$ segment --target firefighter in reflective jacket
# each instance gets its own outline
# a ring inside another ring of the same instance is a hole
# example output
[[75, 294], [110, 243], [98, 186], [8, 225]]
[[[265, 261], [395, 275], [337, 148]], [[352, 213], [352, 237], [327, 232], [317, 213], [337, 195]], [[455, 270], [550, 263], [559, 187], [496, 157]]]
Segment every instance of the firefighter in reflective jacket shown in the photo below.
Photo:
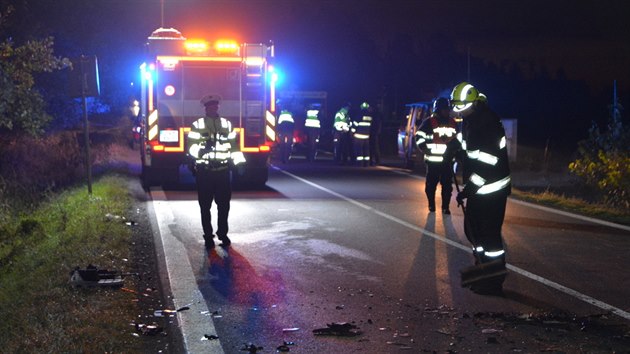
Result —
[[438, 183], [441, 183], [442, 210], [443, 214], [450, 214], [449, 206], [452, 193], [453, 173], [452, 167], [456, 152], [461, 148], [457, 136], [457, 124], [455, 120], [449, 116], [450, 110], [450, 104], [447, 98], [441, 97], [436, 99], [433, 105], [433, 113], [426, 119], [421, 124], [416, 133], [416, 143], [419, 149], [423, 152], [425, 162], [427, 167], [426, 176], [425, 192], [427, 196], [430, 212], [434, 212], [436, 207], [435, 202], [435, 196]]
[[280, 142], [280, 147], [281, 159], [283, 163], [287, 163], [289, 161], [292, 149], [293, 143], [293, 137], [295, 122], [291, 112], [285, 109], [284, 108], [278, 118], [278, 135]]
[[351, 158], [350, 150], [351, 148], [351, 142], [350, 129], [351, 121], [349, 113], [350, 107], [350, 103], [348, 103], [335, 114], [333, 127], [334, 129], [334, 135], [333, 139], [334, 143], [334, 158], [336, 162], [344, 164]]
[[369, 104], [365, 102], [360, 105], [362, 120], [357, 122], [352, 122], [351, 129], [353, 140], [354, 155], [356, 159], [357, 165], [368, 166], [370, 159], [370, 134], [371, 130], [372, 116], [369, 111]]
[[232, 129], [231, 122], [217, 114], [221, 98], [217, 95], [206, 95], [200, 101], [205, 108], [206, 116], [198, 119], [192, 125], [191, 130], [188, 134], [188, 153], [194, 161], [194, 167], [204, 238], [207, 247], [214, 247], [210, 208], [213, 201], [217, 204], [218, 214], [217, 236], [224, 246], [229, 246], [231, 242], [228, 236], [228, 216], [230, 208], [231, 192], [230, 162], [235, 166], [245, 162], [243, 154], [239, 149], [236, 132]]
[[319, 110], [315, 106], [311, 106], [306, 113], [306, 118], [304, 126], [305, 131], [307, 138], [307, 160], [310, 162], [314, 161], [316, 156], [317, 150], [317, 145], [319, 141], [320, 131], [321, 126], [319, 118]]
[[[458, 203], [463, 204], [466, 199], [465, 212], [465, 233], [472, 245], [475, 258], [475, 264], [488, 266], [484, 269], [500, 269], [505, 275], [505, 251], [501, 233], [502, 224], [504, 220], [507, 198], [511, 191], [511, 181], [505, 132], [499, 116], [489, 108], [486, 97], [471, 84], [463, 82], [454, 87], [451, 97], [452, 109], [463, 117], [462, 139], [462, 147], [465, 152], [463, 163], [464, 188], [457, 196]], [[476, 285], [471, 286], [471, 290], [481, 293], [501, 293], [504, 276], [491, 278]]]

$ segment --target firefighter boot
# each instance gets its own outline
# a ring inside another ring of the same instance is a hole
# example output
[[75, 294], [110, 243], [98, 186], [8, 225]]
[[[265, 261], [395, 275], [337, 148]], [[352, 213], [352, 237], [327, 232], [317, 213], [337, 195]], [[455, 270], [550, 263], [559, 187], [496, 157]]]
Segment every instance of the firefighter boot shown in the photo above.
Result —
[[435, 199], [430, 197], [429, 197], [428, 201], [429, 205], [429, 211], [431, 212], [435, 212], [436, 208], [435, 207]]
[[204, 234], [203, 236], [205, 243], [205, 247], [208, 249], [214, 248], [215, 244], [213, 239], [214, 237], [214, 235], [210, 235], [208, 236]]
[[231, 245], [231, 241], [227, 235], [222, 235], [224, 236], [218, 236], [218, 237], [221, 242], [221, 246], [223, 247], [227, 247]]

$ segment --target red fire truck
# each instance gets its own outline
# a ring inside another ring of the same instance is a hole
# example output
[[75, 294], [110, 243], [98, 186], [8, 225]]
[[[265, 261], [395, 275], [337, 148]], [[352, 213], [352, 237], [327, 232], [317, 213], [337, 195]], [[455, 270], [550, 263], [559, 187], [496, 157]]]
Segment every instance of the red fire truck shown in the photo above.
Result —
[[181, 166], [188, 163], [186, 138], [193, 121], [206, 114], [199, 100], [207, 94], [219, 94], [222, 98], [219, 113], [230, 121], [239, 135], [238, 141], [247, 161], [244, 168], [233, 174], [236, 183], [240, 182], [264, 185], [268, 178], [270, 150], [275, 140], [275, 95], [273, 67], [274, 44], [248, 43], [239, 43], [227, 40], [208, 41], [186, 39], [178, 30], [171, 28], [159, 28], [148, 37], [147, 50], [148, 59], [140, 66], [142, 80], [140, 107], [142, 182], [145, 187], [178, 181]]

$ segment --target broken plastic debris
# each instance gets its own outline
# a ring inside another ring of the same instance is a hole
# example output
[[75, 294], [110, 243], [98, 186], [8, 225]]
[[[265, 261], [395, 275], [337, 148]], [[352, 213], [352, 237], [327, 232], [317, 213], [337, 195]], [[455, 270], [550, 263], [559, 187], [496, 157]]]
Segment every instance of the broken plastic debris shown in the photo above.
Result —
[[146, 324], [136, 324], [136, 330], [142, 334], [145, 335], [156, 335], [163, 332], [163, 328], [159, 326], [155, 323], [153, 323], [148, 325]]
[[122, 287], [123, 283], [122, 274], [116, 271], [109, 271], [106, 269], [99, 269], [90, 263], [84, 270], [77, 267], [70, 273], [70, 282], [73, 286], [78, 287], [84, 286], [91, 287]]
[[205, 334], [201, 339], [202, 341], [211, 340], [216, 340], [220, 338], [216, 335], [211, 335]]
[[300, 329], [301, 328], [293, 327], [291, 328], [283, 328], [282, 331], [285, 332], [290, 332], [299, 331]]
[[359, 328], [351, 323], [343, 322], [341, 323], [333, 323], [327, 324], [327, 328], [321, 328], [313, 330], [314, 335], [322, 335], [343, 336], [350, 337], [357, 336], [363, 333], [357, 330]]

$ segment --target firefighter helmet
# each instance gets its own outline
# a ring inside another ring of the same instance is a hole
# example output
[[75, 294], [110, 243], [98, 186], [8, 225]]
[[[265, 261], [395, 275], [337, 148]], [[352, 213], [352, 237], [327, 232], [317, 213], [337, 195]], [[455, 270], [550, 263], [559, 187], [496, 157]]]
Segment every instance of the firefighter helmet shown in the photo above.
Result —
[[450, 109], [450, 103], [448, 98], [442, 97], [440, 97], [436, 99], [433, 104], [433, 112], [437, 112], [444, 109]]
[[471, 107], [473, 103], [479, 100], [485, 100], [485, 95], [481, 95], [479, 91], [471, 84], [466, 82], [463, 82], [455, 86], [451, 94], [451, 102], [453, 106], [453, 110], [456, 112], [461, 112]]

